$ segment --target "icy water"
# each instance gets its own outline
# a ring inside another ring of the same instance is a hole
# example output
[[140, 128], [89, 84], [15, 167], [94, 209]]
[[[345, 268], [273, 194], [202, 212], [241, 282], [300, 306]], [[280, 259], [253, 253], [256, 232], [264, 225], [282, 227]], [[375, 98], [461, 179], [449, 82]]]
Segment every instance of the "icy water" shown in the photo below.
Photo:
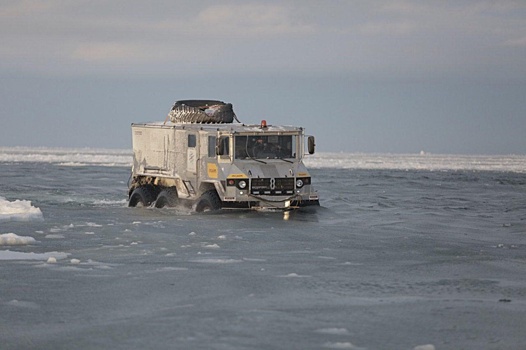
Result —
[[196, 215], [182, 209], [126, 208], [126, 186], [130, 173], [128, 152], [3, 149], [0, 156], [0, 349], [424, 349], [522, 349], [526, 343], [526, 157], [472, 157], [321, 154], [310, 160], [314, 185], [318, 188], [322, 206], [316, 213], [293, 213], [287, 218], [278, 213], [228, 212]]

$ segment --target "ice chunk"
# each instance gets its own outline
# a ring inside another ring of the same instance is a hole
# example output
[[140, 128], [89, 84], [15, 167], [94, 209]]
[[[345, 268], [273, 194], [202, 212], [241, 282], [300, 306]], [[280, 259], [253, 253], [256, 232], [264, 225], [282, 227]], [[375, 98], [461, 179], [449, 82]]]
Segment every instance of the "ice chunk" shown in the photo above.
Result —
[[27, 301], [22, 301], [15, 299], [12, 300], [4, 304], [16, 307], [34, 309], [38, 309], [39, 307], [39, 305], [33, 302]]
[[40, 209], [31, 205], [31, 201], [24, 200], [20, 200], [8, 201], [4, 197], [0, 197], [0, 221], [24, 221], [43, 220], [43, 216]]
[[61, 234], [49, 234], [45, 236], [45, 238], [50, 239], [61, 239], [65, 238], [65, 236]]
[[281, 275], [277, 277], [290, 278], [300, 278], [311, 277], [307, 275], [300, 275], [296, 273], [290, 273], [286, 275]]
[[33, 237], [27, 236], [19, 236], [13, 233], [8, 233], [4, 234], [0, 234], [0, 246], [3, 245], [26, 245], [31, 244], [36, 242], [36, 241]]
[[320, 333], [336, 335], [345, 335], [349, 334], [349, 331], [345, 328], [324, 328], [322, 329], [318, 329], [316, 332]]
[[352, 349], [354, 350], [363, 349], [358, 347], [349, 342], [328, 342], [323, 345], [324, 348], [337, 349]]
[[221, 247], [217, 244], [206, 244], [208, 245], [204, 245], [203, 247], [209, 249], [218, 249]]

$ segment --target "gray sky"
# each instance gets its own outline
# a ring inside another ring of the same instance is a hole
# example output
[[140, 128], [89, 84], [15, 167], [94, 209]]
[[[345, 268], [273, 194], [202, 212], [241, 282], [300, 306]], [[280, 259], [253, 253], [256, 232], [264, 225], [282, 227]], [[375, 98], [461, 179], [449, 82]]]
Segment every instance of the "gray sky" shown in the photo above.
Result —
[[232, 103], [241, 121], [252, 124], [264, 119], [273, 124], [301, 125], [317, 137], [318, 150], [325, 151], [413, 153], [422, 150], [433, 153], [526, 154], [526, 1], [308, 1], [198, 1], [80, 0], [16, 1], [2, 0], [0, 6], [0, 99], [1, 110], [0, 146], [131, 147], [130, 122], [163, 120], [175, 100], [196, 98], [219, 99]]

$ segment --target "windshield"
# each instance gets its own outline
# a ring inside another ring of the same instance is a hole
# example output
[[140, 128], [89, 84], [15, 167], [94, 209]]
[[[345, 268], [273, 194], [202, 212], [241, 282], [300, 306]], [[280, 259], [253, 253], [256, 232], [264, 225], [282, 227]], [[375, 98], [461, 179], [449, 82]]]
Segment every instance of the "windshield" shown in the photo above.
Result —
[[271, 159], [296, 158], [296, 135], [255, 135], [251, 136], [235, 136], [235, 159], [244, 159], [248, 158], [255, 159]]

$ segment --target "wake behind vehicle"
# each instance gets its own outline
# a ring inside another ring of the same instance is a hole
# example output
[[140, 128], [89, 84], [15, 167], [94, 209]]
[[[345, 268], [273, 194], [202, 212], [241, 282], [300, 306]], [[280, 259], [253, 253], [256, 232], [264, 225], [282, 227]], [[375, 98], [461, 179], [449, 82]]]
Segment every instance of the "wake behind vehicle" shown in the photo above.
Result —
[[188, 205], [198, 212], [223, 209], [268, 209], [289, 210], [302, 207], [319, 206], [319, 197], [311, 182], [311, 177], [303, 162], [305, 143], [307, 138], [309, 155], [314, 153], [314, 137], [305, 135], [302, 127], [268, 125], [264, 120], [255, 126], [232, 122], [237, 119], [230, 104], [213, 100], [186, 100], [176, 102], [164, 122], [138, 123], [132, 125], [133, 161], [131, 181], [129, 187], [129, 207], [154, 205], [159, 208], [167, 206]]

